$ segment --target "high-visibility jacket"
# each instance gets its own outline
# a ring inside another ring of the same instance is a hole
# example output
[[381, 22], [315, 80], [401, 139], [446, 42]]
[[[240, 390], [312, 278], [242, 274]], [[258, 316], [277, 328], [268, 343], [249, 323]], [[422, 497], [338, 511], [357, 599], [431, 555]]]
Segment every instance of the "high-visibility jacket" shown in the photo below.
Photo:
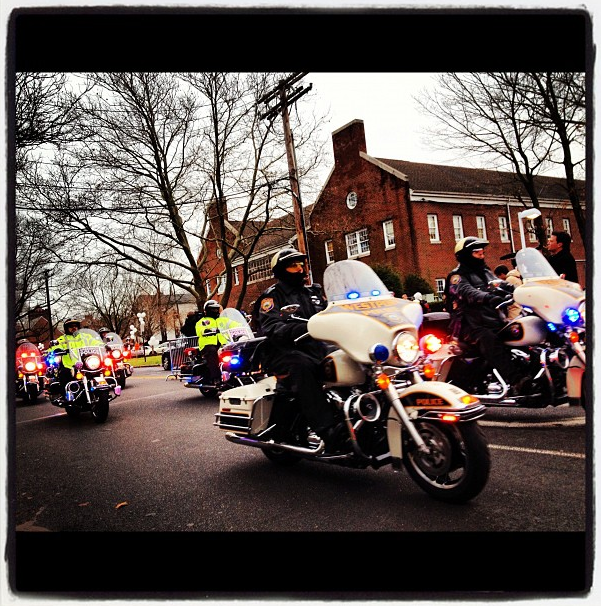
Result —
[[220, 318], [202, 317], [196, 324], [195, 328], [198, 338], [198, 346], [201, 351], [206, 345], [224, 345], [227, 341], [226, 337], [219, 331], [220, 327], [225, 327], [228, 321], [227, 318]]
[[[57, 338], [58, 344], [48, 349], [48, 352], [53, 351], [55, 349], [73, 350], [88, 346], [104, 346], [104, 342], [88, 333], [82, 332], [78, 332], [77, 335], [71, 335], [63, 334]], [[77, 360], [73, 360], [69, 354], [64, 354], [61, 359], [62, 364], [67, 368], [72, 368]]]

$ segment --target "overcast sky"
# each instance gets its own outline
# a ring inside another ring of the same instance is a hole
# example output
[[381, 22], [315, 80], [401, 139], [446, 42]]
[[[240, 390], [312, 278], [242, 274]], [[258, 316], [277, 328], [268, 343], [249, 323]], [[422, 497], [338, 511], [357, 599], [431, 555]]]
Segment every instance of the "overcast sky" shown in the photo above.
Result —
[[[330, 113], [330, 122], [325, 127], [324, 138], [331, 140], [331, 133], [354, 119], [364, 120], [367, 153], [373, 157], [474, 168], [490, 168], [484, 162], [490, 158], [475, 156], [467, 157], [462, 150], [435, 150], [426, 143], [425, 127], [437, 124], [433, 118], [424, 116], [414, 99], [423, 89], [435, 87], [437, 73], [332, 73], [310, 72], [299, 81], [305, 86], [312, 84], [311, 102], [301, 98], [297, 103], [301, 112], [303, 103], [314, 103], [320, 113]], [[559, 165], [544, 174], [548, 176], [564, 176], [563, 168]], [[333, 165], [332, 160], [323, 171], [323, 183], [327, 177]]]
[[363, 119], [366, 135], [367, 153], [372, 156], [419, 162], [442, 163], [448, 153], [442, 155], [424, 146], [420, 133], [427, 121], [418, 111], [416, 103], [412, 98], [422, 89], [432, 83], [434, 74], [424, 73], [331, 73], [309, 72], [302, 80], [305, 85], [312, 84], [312, 92], [316, 99], [316, 105], [324, 112], [329, 111], [331, 118], [329, 125], [330, 133], [355, 119]]

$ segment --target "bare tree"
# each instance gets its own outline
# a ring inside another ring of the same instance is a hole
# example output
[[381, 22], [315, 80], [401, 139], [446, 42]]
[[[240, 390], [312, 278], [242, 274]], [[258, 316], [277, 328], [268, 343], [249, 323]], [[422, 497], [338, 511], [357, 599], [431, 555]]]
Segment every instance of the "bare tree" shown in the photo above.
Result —
[[[44, 162], [49, 161], [48, 150], [61, 148], [83, 138], [78, 104], [80, 97], [88, 91], [85, 85], [77, 89], [71, 88], [67, 74], [53, 74], [18, 72], [15, 79], [13, 114], [15, 134], [14, 140], [15, 182], [17, 192], [15, 213], [9, 216], [9, 229], [14, 226], [15, 237], [15, 319], [18, 323], [30, 309], [37, 306], [46, 307], [46, 279], [55, 283], [64, 282], [60, 269], [51, 263], [50, 250], [60, 247], [60, 243], [49, 229], [45, 217], [35, 211], [37, 203], [30, 186], [43, 169]], [[61, 304], [61, 298], [70, 290], [67, 282], [65, 288], [49, 290], [52, 306]]]
[[[282, 129], [278, 122], [261, 120], [258, 101], [281, 78], [276, 74], [191, 73], [184, 76], [206, 102], [209, 118], [204, 129], [205, 153], [202, 169], [211, 187], [211, 204], [208, 210], [213, 230], [207, 233], [207, 242], [214, 242], [224, 263], [224, 288], [220, 298], [223, 305], [227, 304], [232, 287], [232, 263], [237, 260], [242, 272], [240, 282], [242, 286], [236, 305], [240, 306], [244, 298], [249, 275], [249, 261], [260, 239], [275, 231], [286, 233], [292, 238], [294, 232], [291, 227], [272, 219], [290, 212], [292, 200], [286, 158], [286, 149]], [[297, 124], [299, 146], [304, 148], [314, 132], [316, 122], [303, 129], [301, 124]], [[198, 262], [208, 263], [206, 257]], [[214, 268], [207, 267], [208, 273]]]
[[129, 331], [129, 327], [135, 314], [135, 303], [142, 290], [141, 286], [130, 276], [126, 277], [114, 267], [106, 266], [88, 266], [85, 270], [77, 272], [77, 287], [68, 298], [71, 309], [78, 309], [82, 316], [87, 315], [95, 319], [94, 330], [104, 326], [124, 337]]
[[584, 171], [584, 156], [578, 157], [573, 150], [584, 149], [586, 133], [585, 75], [581, 73], [529, 73], [523, 87], [524, 98], [537, 100], [532, 106], [533, 119], [552, 139], [558, 143], [561, 150], [560, 161], [564, 168], [567, 191], [585, 250], [587, 241], [585, 237], [585, 219], [578, 190], [575, 180], [575, 171]]
[[85, 85], [79, 90], [75, 90], [69, 86], [67, 73], [54, 74], [23, 72], [18, 72], [16, 76], [15, 89], [15, 138], [17, 171], [22, 169], [27, 160], [27, 155], [45, 145], [59, 147], [67, 143], [82, 139], [83, 134], [79, 103], [81, 97], [87, 93], [88, 89]]
[[[441, 74], [437, 79], [437, 88], [423, 92], [416, 99], [425, 113], [435, 118], [439, 126], [429, 130], [430, 144], [441, 149], [487, 157], [494, 169], [511, 171], [517, 177], [515, 196], [526, 205], [523, 194], [528, 197], [532, 206], [539, 208], [539, 195], [535, 177], [545, 171], [559, 157], [573, 168], [574, 164], [568, 154], [583, 132], [581, 120], [577, 129], [572, 122], [575, 115], [582, 115], [584, 88], [580, 97], [575, 89], [568, 95], [568, 87], [558, 84], [565, 75], [544, 74], [549, 107], [536, 80], [543, 75], [520, 73], [500, 73], [469, 73]], [[547, 241], [541, 217], [536, 222], [537, 234], [541, 244]], [[553, 91], [563, 90], [561, 102], [551, 100]], [[567, 191], [573, 190], [573, 171], [568, 181]], [[580, 209], [576, 215], [579, 228], [583, 226], [579, 219], [582, 215]]]
[[[57, 226], [63, 240], [69, 243], [55, 259], [63, 263], [109, 265], [129, 273], [164, 281], [193, 295], [200, 307], [206, 298], [205, 279], [215, 269], [208, 266], [208, 244], [218, 245], [223, 254], [228, 285], [232, 280], [231, 260], [240, 254], [247, 260], [262, 233], [289, 187], [281, 133], [257, 120], [256, 102], [275, 78], [267, 74], [196, 74], [181, 78], [178, 74], [121, 73], [88, 75], [95, 88], [80, 103], [89, 138], [57, 156], [44, 175], [37, 174], [28, 193], [30, 202]], [[230, 293], [227, 286], [222, 300], [225, 304]], [[209, 230], [208, 216], [214, 219]]]

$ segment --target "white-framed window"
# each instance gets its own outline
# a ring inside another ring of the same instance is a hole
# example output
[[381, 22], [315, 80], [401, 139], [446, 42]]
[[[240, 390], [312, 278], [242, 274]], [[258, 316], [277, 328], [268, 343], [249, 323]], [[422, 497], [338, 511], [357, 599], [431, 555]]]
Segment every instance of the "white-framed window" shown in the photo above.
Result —
[[455, 240], [456, 242], [463, 238], [464, 236], [462, 216], [458, 215], [453, 215], [452, 220], [453, 218], [453, 227]]
[[271, 278], [272, 274], [270, 264], [270, 259], [267, 255], [258, 259], [252, 260], [249, 263], [249, 277], [248, 282], [251, 283]]
[[440, 238], [438, 224], [438, 220], [437, 215], [433, 214], [428, 214], [427, 216], [429, 236], [431, 243], [436, 243], [440, 242]]
[[216, 277], [217, 283], [217, 294], [221, 294], [225, 291], [226, 281], [226, 276], [222, 275], [220, 275]]
[[571, 231], [570, 222], [569, 218], [563, 218], [562, 221], [562, 226], [564, 231], [571, 235]]
[[546, 229], [546, 233], [548, 239], [551, 235], [553, 231], [553, 223], [552, 218], [548, 217], [545, 219]]
[[385, 250], [387, 250], [395, 248], [395, 238], [393, 222], [392, 220], [388, 220], [383, 222], [383, 230], [384, 236]]
[[207, 296], [210, 296], [211, 294], [211, 284], [210, 279], [207, 279], [205, 282]]
[[528, 234], [528, 241], [531, 242], [536, 242], [537, 240], [536, 230], [534, 220], [527, 220], [524, 226]]
[[234, 283], [237, 287], [240, 283], [239, 274], [240, 267], [239, 266], [235, 266], [233, 269], [233, 277]]
[[354, 258], [367, 255], [370, 253], [368, 232], [367, 228], [362, 229], [345, 235], [346, 240], [347, 256], [349, 258]]
[[435, 281], [436, 286], [437, 294], [441, 296], [444, 292], [445, 288], [445, 278], [436, 278]]
[[329, 264], [333, 263], [335, 261], [334, 252], [333, 242], [332, 240], [328, 240], [324, 242], [325, 250], [326, 263]]
[[480, 215], [479, 214], [476, 218], [477, 236], [478, 238], [487, 240], [487, 234], [485, 217]]
[[501, 242], [506, 243], [510, 242], [510, 236], [507, 217], [504, 215], [498, 217], [499, 232], [500, 240]]

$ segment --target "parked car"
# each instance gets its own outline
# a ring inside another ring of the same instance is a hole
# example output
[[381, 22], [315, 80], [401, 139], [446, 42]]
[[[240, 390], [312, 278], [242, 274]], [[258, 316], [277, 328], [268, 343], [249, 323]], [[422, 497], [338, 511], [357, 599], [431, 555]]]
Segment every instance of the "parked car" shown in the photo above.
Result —
[[146, 344], [143, 348], [141, 347], [138, 349], [132, 349], [132, 353], [133, 357], [140, 357], [144, 356], [148, 357], [152, 355], [156, 355], [156, 350], [152, 350], [154, 349]]
[[161, 358], [161, 364], [163, 369], [167, 371], [171, 371], [171, 361], [169, 349], [168, 348], [162, 353]]
[[162, 354], [169, 351], [169, 342], [167, 341], [162, 343], [161, 343], [154, 348], [155, 352], [158, 354]]

